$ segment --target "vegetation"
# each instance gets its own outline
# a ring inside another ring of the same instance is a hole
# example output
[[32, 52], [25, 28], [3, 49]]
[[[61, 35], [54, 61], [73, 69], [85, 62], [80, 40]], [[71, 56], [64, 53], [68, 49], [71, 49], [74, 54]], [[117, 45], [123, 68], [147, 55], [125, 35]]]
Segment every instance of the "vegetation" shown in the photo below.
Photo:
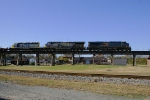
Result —
[[30, 65], [35, 65], [35, 62], [31, 62]]
[[[136, 58], [136, 64], [139, 65], [146, 65], [147, 63], [147, 58]], [[133, 62], [133, 58], [128, 58], [130, 59], [126, 59], [128, 60], [128, 64], [132, 64]]]
[[64, 65], [48, 66], [28, 66], [30, 65], [18, 66], [11, 65], [9, 66], [0, 66], [0, 71], [1, 69], [5, 69], [22, 70], [39, 71], [56, 72], [64, 72], [77, 73], [81, 73], [98, 74], [105, 74], [122, 75], [133, 75], [146, 76], [150, 76], [150, 68], [146, 66], [148, 65], [143, 65], [131, 66], [133, 65], [121, 66], [105, 65]]
[[[146, 65], [147, 63], [147, 57], [139, 56], [137, 56], [136, 59], [136, 64], [139, 65]], [[133, 64], [133, 57], [130, 55], [125, 55], [127, 56], [114, 57], [117, 58], [126, 58], [127, 60], [128, 65], [129, 64]]]
[[21, 84], [21, 85], [38, 86], [43, 86], [55, 88], [59, 88], [72, 89], [85, 91], [89, 91], [102, 94], [108, 94], [124, 96], [132, 97], [139, 97], [143, 98], [150, 95], [150, 86], [136, 85], [119, 84], [108, 83], [100, 82], [102, 83], [90, 82], [77, 82], [64, 80], [60, 80], [44, 79], [35, 78], [19, 76], [14, 76], [0, 75], [0, 81], [6, 81], [4, 82], [11, 81], [13, 83]]
[[28, 70], [40, 70], [55, 71], [67, 71], [65, 70], [70, 71], [79, 71], [92, 70], [96, 70], [106, 68], [115, 68], [120, 66], [106, 65], [73, 65], [67, 64], [69, 65], [63, 65], [49, 66], [20, 66], [22, 67], [18, 66], [1, 66], [0, 69], [13, 69]]

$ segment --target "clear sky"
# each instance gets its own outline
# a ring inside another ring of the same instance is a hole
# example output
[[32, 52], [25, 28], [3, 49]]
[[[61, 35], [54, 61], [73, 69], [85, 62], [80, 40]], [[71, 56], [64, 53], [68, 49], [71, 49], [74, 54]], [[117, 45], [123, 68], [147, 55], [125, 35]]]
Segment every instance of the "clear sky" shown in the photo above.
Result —
[[150, 49], [150, 0], [0, 0], [0, 47], [10, 47], [13, 43], [20, 42], [40, 42], [40, 45], [43, 46], [49, 41], [85, 41], [87, 46], [87, 41], [127, 41], [131, 46], [133, 50], [146, 50]]

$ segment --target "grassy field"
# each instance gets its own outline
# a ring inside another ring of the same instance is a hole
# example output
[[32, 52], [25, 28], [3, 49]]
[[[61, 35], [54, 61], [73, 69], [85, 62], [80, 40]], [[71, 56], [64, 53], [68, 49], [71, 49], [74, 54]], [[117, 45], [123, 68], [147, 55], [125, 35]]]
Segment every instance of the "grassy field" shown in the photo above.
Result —
[[0, 66], [0, 69], [13, 69], [28, 70], [39, 70], [54, 71], [79, 71], [92, 70], [96, 70], [104, 68], [115, 68], [120, 66], [105, 65], [63, 65], [49, 66], [13, 66], [9, 65], [11, 66]]
[[41, 71], [58, 72], [65, 72], [82, 73], [90, 73], [101, 74], [105, 74], [122, 75], [133, 75], [150, 76], [150, 67], [145, 66], [147, 65], [133, 66], [130, 65], [126, 66], [121, 66], [105, 65], [64, 65], [48, 66], [15, 66], [9, 65], [11, 66], [0, 66], [0, 69], [9, 69], [24, 70]]

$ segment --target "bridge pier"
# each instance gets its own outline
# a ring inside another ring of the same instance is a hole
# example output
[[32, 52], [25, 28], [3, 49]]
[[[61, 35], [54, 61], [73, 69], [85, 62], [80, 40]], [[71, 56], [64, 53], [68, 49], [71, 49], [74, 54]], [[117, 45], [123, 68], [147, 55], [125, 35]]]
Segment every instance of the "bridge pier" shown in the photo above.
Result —
[[17, 59], [16, 64], [17, 67], [19, 63], [19, 56], [20, 55], [16, 54], [17, 58], [16, 61]]
[[3, 54], [3, 66], [6, 66], [6, 54]]
[[95, 60], [94, 57], [95, 59], [95, 54], [93, 54], [93, 64], [95, 64]]
[[35, 57], [34, 60], [35, 66], [37, 66], [37, 57]]
[[36, 59], [35, 63], [36, 61], [35, 65], [39, 65], [37, 66], [41, 65], [39, 63], [39, 53], [36, 53], [36, 57], [35, 61]]
[[52, 55], [50, 54], [48, 54], [50, 62], [49, 60], [48, 65], [51, 65], [52, 59]]
[[136, 56], [137, 55], [133, 54], [133, 66], [136, 66]]
[[55, 54], [52, 54], [53, 59], [52, 60], [52, 66], [55, 66]]
[[22, 63], [22, 54], [19, 54], [19, 61], [22, 67], [23, 64]]
[[72, 65], [74, 65], [74, 54], [72, 54]]
[[114, 54], [111, 54], [111, 65], [114, 65]]
[[147, 66], [150, 67], [150, 54], [149, 57], [147, 59]]
[[3, 63], [3, 59], [2, 61], [3, 57], [1, 55], [0, 61], [0, 65], [4, 64]]

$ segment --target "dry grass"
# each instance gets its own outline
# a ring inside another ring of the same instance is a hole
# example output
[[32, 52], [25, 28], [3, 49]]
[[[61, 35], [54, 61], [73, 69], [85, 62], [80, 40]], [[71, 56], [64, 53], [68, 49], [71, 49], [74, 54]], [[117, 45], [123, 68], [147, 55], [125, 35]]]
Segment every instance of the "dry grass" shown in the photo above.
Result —
[[80, 90], [89, 91], [102, 94], [109, 94], [125, 96], [134, 97], [142, 97], [149, 96], [150, 94], [150, 86], [136, 85], [119, 84], [107, 83], [101, 83], [89, 82], [91, 83], [85, 82], [77, 82], [61, 80], [44, 79], [35, 78], [19, 76], [14, 76], [0, 75], [0, 80], [3, 81], [10, 81], [14, 83], [25, 85], [34, 86], [44, 86], [56, 88], [60, 88], [71, 89]]
[[0, 66], [0, 69], [9, 69], [26, 70], [33, 70], [42, 71], [59, 72], [66, 72], [83, 73], [89, 73], [104, 74], [125, 75], [135, 75], [146, 76], [150, 76], [150, 67], [145, 66], [147, 65], [131, 66], [132, 65], [124, 66], [120, 66], [104, 65], [73, 65], [75, 66], [69, 65], [57, 65], [55, 66], [5, 66], [7, 67]]
[[113, 74], [124, 75], [133, 75], [146, 76], [150, 76], [150, 67], [144, 66], [124, 66], [126, 67], [121, 67], [109, 69], [107, 68], [108, 69], [103, 69], [99, 70], [99, 73]]

